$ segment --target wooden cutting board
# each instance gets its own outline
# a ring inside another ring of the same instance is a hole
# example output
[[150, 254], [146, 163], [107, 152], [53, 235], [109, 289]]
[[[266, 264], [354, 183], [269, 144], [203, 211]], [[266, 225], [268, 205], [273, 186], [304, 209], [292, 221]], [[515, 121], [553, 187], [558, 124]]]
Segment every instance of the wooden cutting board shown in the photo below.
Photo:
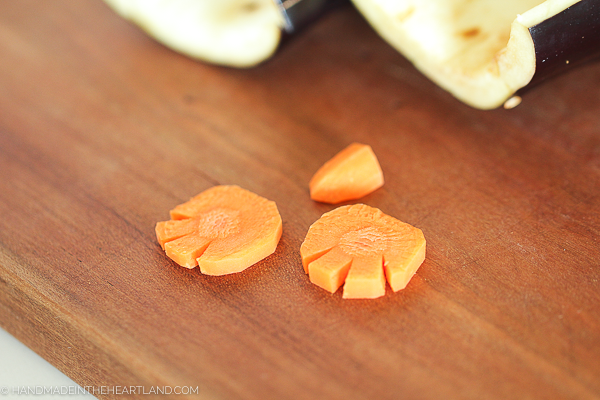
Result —
[[[202, 399], [600, 399], [600, 63], [589, 64], [527, 92], [521, 105], [512, 110], [478, 111], [462, 104], [428, 80], [378, 37], [351, 6], [341, 8], [285, 44], [272, 60], [248, 71], [217, 67], [190, 60], [165, 48], [116, 15], [100, 1], [24, 0], [0, 2], [0, 325], [83, 386], [195, 387]], [[428, 241], [426, 260], [406, 289], [375, 300], [344, 300], [309, 283], [300, 263], [299, 247], [310, 224], [334, 207], [309, 200], [307, 182], [321, 164], [354, 140], [371, 145], [380, 160], [387, 184], [361, 201], [422, 229]], [[240, 274], [213, 278], [179, 267], [165, 257], [154, 237], [154, 223], [167, 219], [169, 209], [216, 184], [236, 184], [276, 202], [283, 219], [283, 236], [275, 254]], [[99, 398], [124, 398], [111, 392]]]

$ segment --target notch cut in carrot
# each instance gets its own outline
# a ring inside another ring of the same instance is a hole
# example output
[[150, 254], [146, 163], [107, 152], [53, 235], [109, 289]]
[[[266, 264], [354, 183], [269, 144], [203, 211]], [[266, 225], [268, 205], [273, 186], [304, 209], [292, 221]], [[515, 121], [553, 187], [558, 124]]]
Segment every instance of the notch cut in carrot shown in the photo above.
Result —
[[168, 257], [183, 267], [192, 268], [199, 266], [202, 273], [210, 275], [223, 275], [242, 271], [273, 253], [276, 248], [282, 233], [282, 221], [275, 203], [246, 190], [234, 185], [223, 185], [210, 188], [170, 211], [171, 221], [158, 222], [155, 229], [158, 241]]
[[358, 199], [380, 188], [384, 183], [383, 174], [378, 160], [370, 146], [358, 143], [352, 143], [324, 164], [315, 174], [309, 183], [310, 195], [313, 200], [326, 203], [335, 204], [345, 201]]
[[310, 227], [300, 249], [304, 269], [312, 283], [332, 293], [336, 292], [343, 284], [343, 298], [376, 298], [384, 295], [386, 279], [394, 292], [404, 289], [425, 258], [426, 241], [421, 230], [388, 215], [378, 209], [362, 204], [356, 204], [337, 208], [325, 214]]

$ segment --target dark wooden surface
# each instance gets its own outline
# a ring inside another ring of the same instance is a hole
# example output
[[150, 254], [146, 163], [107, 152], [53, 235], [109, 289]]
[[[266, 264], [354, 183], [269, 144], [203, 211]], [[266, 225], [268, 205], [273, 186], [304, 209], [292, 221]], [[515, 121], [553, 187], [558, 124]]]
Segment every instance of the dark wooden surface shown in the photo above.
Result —
[[[286, 44], [271, 61], [251, 70], [233, 70], [192, 61], [163, 47], [120, 18], [99, 1], [23, 0], [0, 2], [0, 325], [82, 385], [197, 385], [202, 399], [600, 399], [600, 64], [589, 64], [529, 91], [520, 106], [512, 110], [478, 111], [463, 105], [422, 76], [405, 59], [385, 44], [350, 6], [338, 10]], [[299, 247], [310, 224], [333, 207], [310, 201], [307, 184], [317, 167], [353, 140], [372, 145], [387, 178], [385, 186], [361, 201], [422, 229], [428, 241], [427, 258], [406, 290], [375, 300], [345, 300], [311, 285], [302, 270]], [[165, 257], [154, 237], [154, 223], [168, 218], [168, 210], [214, 184], [236, 184], [277, 202], [285, 228], [277, 253], [241, 274], [212, 278], [177, 266]]]

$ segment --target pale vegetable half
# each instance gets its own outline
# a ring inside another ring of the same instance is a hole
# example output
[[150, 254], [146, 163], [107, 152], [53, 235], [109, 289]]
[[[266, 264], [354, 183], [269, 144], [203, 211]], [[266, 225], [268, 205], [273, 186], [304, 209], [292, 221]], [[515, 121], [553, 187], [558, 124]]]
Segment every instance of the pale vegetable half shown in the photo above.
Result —
[[[553, 64], [558, 63], [567, 64], [576, 60], [565, 57], [574, 43], [582, 40], [599, 49], [599, 0], [357, 0], [352, 0], [356, 7], [383, 38], [405, 56], [430, 79], [462, 101], [476, 108], [485, 109], [497, 108], [509, 100], [507, 106], [518, 104], [512, 97], [517, 91], [530, 83], [537, 70], [545, 69], [544, 63]], [[552, 42], [557, 49], [555, 57], [540, 58], [540, 48]], [[578, 34], [580, 18], [586, 19], [586, 25], [592, 24], [591, 34]], [[544, 35], [536, 35], [535, 30], [553, 18], [553, 28], [544, 30]], [[566, 18], [565, 14], [579, 13]], [[573, 37], [565, 42], [567, 36]]]
[[251, 67], [269, 58], [276, 50], [281, 38], [281, 30], [284, 24], [283, 16], [273, 0], [104, 0], [121, 16], [134, 22], [157, 40], [172, 49], [190, 57], [217, 64], [235, 67]]

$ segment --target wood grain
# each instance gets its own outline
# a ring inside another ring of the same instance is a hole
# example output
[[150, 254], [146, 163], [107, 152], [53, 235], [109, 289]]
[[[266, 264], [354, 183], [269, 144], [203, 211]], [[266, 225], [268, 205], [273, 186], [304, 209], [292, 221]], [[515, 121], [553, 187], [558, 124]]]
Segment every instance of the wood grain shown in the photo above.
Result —
[[[110, 11], [101, 1], [24, 0], [0, 2], [0, 325], [82, 385], [197, 385], [201, 399], [599, 399], [600, 387], [600, 64], [589, 64], [531, 90], [515, 110], [478, 111], [465, 106], [431, 83], [379, 38], [350, 6], [337, 10], [285, 44], [273, 59], [254, 69], [240, 70], [211, 66], [185, 58], [160, 45]], [[353, 140], [372, 145], [387, 178], [385, 186], [361, 201], [422, 229], [428, 241], [427, 259], [406, 289], [375, 300], [344, 300], [309, 283], [300, 263], [299, 247], [310, 224], [332, 207], [309, 200], [307, 183], [317, 167]], [[168, 210], [214, 184], [236, 184], [277, 202], [285, 228], [277, 253], [242, 273], [213, 278], [179, 267], [165, 257], [154, 237], [154, 223], [168, 218]]]

